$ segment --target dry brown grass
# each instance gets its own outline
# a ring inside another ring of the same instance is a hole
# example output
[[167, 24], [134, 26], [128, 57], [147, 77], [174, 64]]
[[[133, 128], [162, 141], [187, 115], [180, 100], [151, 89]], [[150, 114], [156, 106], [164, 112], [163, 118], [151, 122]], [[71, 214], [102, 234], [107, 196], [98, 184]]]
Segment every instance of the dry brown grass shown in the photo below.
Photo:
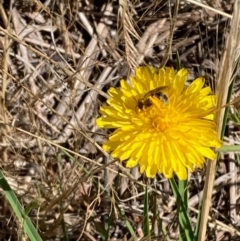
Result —
[[[44, 240], [63, 240], [64, 233], [72, 240], [98, 240], [109, 224], [109, 214], [113, 218], [110, 224], [109, 239], [129, 240], [131, 236], [124, 222], [126, 217], [130, 221], [140, 239], [142, 236], [143, 205], [145, 181], [140, 175], [137, 169], [127, 170], [101, 150], [101, 144], [107, 139], [107, 132], [98, 129], [95, 125], [99, 107], [107, 98], [106, 90], [111, 86], [117, 86], [121, 78], [128, 77], [138, 65], [150, 64], [159, 67], [166, 57], [166, 66], [177, 66], [176, 54], [179, 53], [182, 66], [190, 70], [190, 81], [200, 75], [206, 77], [206, 83], [214, 88], [218, 85], [216, 78], [224, 67], [219, 65], [224, 53], [226, 38], [230, 29], [229, 18], [193, 3], [180, 2], [178, 11], [175, 15], [173, 1], [143, 1], [139, 0], [101, 1], [67, 0], [49, 1], [16, 1], [11, 6], [7, 0], [0, 4], [0, 51], [2, 58], [1, 66], [0, 121], [1, 139], [0, 143], [1, 167], [8, 181], [25, 207], [35, 200], [39, 203], [39, 208], [32, 209], [29, 214]], [[239, 171], [235, 165], [234, 177], [228, 166], [228, 161], [222, 160], [217, 171], [212, 193], [212, 208], [209, 215], [214, 218], [209, 223], [206, 240], [236, 240], [240, 237], [238, 208], [239, 192], [237, 175]], [[163, 220], [163, 224], [174, 241], [179, 235], [176, 226], [176, 206], [167, 181], [159, 176], [149, 188], [155, 196], [159, 212]], [[14, 217], [8, 204], [2, 195], [0, 210], [1, 216], [0, 240], [24, 240], [21, 226]], [[197, 170], [189, 179], [189, 199], [192, 221], [194, 225], [206, 176], [205, 172]], [[221, 2], [209, 1], [210, 6], [222, 12], [231, 13], [232, 4], [225, 0]], [[157, 227], [155, 231], [156, 240], [165, 240], [162, 234]], [[237, 93], [239, 81], [237, 77], [235, 92]], [[119, 213], [124, 210], [125, 217]], [[169, 40], [173, 32], [173, 39]]]

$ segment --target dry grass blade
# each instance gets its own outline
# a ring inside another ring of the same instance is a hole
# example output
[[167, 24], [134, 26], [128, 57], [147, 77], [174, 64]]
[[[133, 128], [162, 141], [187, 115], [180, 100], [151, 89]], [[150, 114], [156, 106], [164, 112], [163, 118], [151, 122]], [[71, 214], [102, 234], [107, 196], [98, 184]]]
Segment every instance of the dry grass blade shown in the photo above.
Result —
[[121, 26], [123, 30], [123, 37], [125, 42], [125, 46], [126, 58], [132, 73], [135, 68], [136, 68], [138, 64], [137, 59], [138, 61], [138, 51], [135, 47], [132, 37], [136, 38], [134, 39], [139, 39], [138, 33], [136, 31], [133, 25], [132, 13], [131, 12], [129, 8], [130, 8], [131, 4], [128, 0], [120, 0], [120, 7], [119, 11], [120, 15], [120, 20]]
[[[5, 98], [7, 86], [7, 81], [8, 83], [7, 77], [9, 61], [9, 56], [11, 43], [12, 43], [10, 38], [7, 36], [5, 36], [4, 41], [4, 48], [2, 62], [2, 68], [3, 72], [2, 77], [1, 94], [0, 99], [0, 113], [5, 123], [8, 123], [8, 119], [7, 112], [5, 108]], [[7, 16], [1, 3], [0, 6], [0, 12], [6, 28], [9, 29], [9, 23], [7, 17]], [[9, 132], [9, 127], [7, 127], [1, 131], [3, 131], [5, 133]]]
[[168, 60], [170, 55], [172, 52], [172, 44], [174, 32], [177, 19], [177, 17], [179, 6], [179, 0], [177, 0], [174, 7], [174, 11], [173, 15], [171, 19], [170, 30], [170, 35], [168, 41], [168, 43], [166, 53], [160, 65], [160, 67], [164, 67], [166, 64]]
[[205, 9], [211, 10], [212, 11], [216, 13], [229, 18], [232, 19], [232, 15], [231, 15], [219, 10], [204, 4], [199, 1], [191, 0], [185, 0], [196, 5], [203, 7]]
[[[217, 109], [219, 109], [226, 104], [227, 97], [228, 93], [227, 91], [231, 82], [231, 79], [236, 62], [239, 57], [240, 41], [240, 17], [239, 13], [240, 9], [240, 1], [235, 1], [231, 26], [230, 32], [226, 44], [226, 49], [221, 62], [221, 67], [219, 68], [220, 72], [217, 81], [217, 87], [218, 105]], [[208, 161], [207, 166], [207, 171], [206, 180], [204, 188], [203, 201], [201, 220], [198, 241], [204, 241], [205, 239], [209, 210], [211, 205], [211, 201], [214, 179], [215, 179], [216, 165], [216, 161]], [[216, 113], [216, 120], [219, 136], [221, 135], [224, 115], [224, 109], [220, 109], [222, 110]]]

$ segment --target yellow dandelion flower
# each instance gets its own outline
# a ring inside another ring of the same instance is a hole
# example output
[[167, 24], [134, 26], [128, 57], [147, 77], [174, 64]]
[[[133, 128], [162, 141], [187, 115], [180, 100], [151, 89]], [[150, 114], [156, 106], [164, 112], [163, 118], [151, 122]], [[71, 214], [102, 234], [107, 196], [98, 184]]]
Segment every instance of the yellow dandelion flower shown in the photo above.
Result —
[[110, 88], [108, 92], [110, 97], [107, 101], [108, 105], [100, 108], [101, 117], [96, 122], [98, 126], [104, 128], [117, 128], [110, 136], [108, 141], [103, 146], [104, 150], [109, 151], [114, 158], [118, 158], [122, 161], [126, 160], [126, 166], [130, 168], [139, 165], [140, 171], [145, 173], [147, 177], [153, 177], [158, 173], [162, 173], [165, 177], [170, 178], [175, 173], [181, 181], [187, 179], [187, 170], [193, 171], [195, 167], [202, 167], [206, 158], [214, 160], [216, 155], [212, 148], [220, 147], [222, 143], [217, 136], [215, 124], [212, 120], [214, 110], [216, 102], [216, 96], [210, 94], [211, 90], [210, 87], [204, 87], [204, 79], [200, 77], [195, 80], [187, 87], [186, 84], [188, 72], [185, 68], [177, 72], [172, 68], [162, 68], [159, 70], [149, 66], [137, 67], [135, 76], [130, 78], [131, 84], [124, 80], [120, 80], [121, 88]]

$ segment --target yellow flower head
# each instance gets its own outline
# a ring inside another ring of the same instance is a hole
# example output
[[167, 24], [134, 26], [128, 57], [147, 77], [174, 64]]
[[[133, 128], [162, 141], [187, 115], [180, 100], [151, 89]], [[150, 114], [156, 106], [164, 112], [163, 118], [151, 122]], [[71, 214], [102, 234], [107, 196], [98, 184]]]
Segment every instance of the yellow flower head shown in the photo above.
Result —
[[147, 177], [153, 177], [158, 173], [162, 173], [165, 177], [171, 178], [175, 172], [179, 179], [184, 180], [187, 178], [187, 169], [193, 171], [195, 167], [202, 167], [205, 161], [205, 157], [214, 160], [216, 155], [212, 148], [221, 147], [221, 142], [218, 138], [212, 118], [216, 102], [216, 96], [210, 94], [211, 90], [210, 87], [204, 87], [204, 78], [198, 78], [193, 81], [191, 85], [186, 86], [188, 72], [186, 69], [182, 69], [176, 73], [173, 68], [162, 68], [159, 70], [149, 66], [137, 67], [135, 76], [130, 78], [132, 84], [128, 84], [125, 80], [121, 80], [121, 88], [110, 88], [108, 92], [110, 98], [107, 100], [108, 106], [101, 107], [100, 112], [103, 116], [97, 120], [97, 126], [104, 128], [117, 128], [110, 136], [109, 139], [103, 146], [104, 150], [109, 151], [114, 158], [118, 158], [122, 161], [127, 160], [127, 167], [133, 167], [139, 164], [141, 172], [145, 172]]

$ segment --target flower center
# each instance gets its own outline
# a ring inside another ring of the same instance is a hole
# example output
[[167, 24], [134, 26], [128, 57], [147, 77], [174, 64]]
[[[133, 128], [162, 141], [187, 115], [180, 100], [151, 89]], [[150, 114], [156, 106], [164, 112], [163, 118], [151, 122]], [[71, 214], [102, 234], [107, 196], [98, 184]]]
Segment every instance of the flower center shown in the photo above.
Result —
[[165, 132], [167, 130], [173, 125], [177, 124], [177, 113], [175, 109], [171, 105], [171, 103], [166, 103], [162, 100], [160, 99], [156, 96], [152, 96], [148, 98], [151, 103], [152, 104], [150, 106], [141, 111], [141, 115], [146, 121], [153, 129], [161, 132]]
[[168, 129], [171, 124], [171, 120], [167, 117], [154, 116], [156, 117], [152, 119], [152, 126], [157, 130], [163, 132]]

